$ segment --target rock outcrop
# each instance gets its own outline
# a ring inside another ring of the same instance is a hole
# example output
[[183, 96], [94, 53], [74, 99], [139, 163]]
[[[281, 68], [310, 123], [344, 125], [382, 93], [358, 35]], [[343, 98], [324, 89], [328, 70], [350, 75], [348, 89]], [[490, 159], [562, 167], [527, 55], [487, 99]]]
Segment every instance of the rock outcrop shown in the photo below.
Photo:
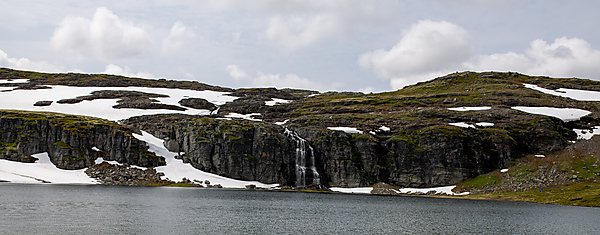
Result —
[[0, 110], [0, 141], [2, 145], [0, 149], [0, 156], [10, 159], [21, 160], [25, 162], [31, 162], [30, 155], [47, 151], [51, 161], [60, 169], [81, 169], [93, 165], [96, 158], [101, 157], [106, 160], [112, 160], [133, 165], [148, 167], [164, 165], [165, 161], [163, 157], [159, 157], [148, 151], [147, 144], [133, 137], [131, 130], [109, 121], [100, 119], [79, 116], [42, 112], [35, 112]]
[[[563, 122], [555, 118], [529, 116], [531, 120], [505, 125], [501, 128], [466, 129], [445, 125], [434, 125], [382, 135], [348, 133], [317, 128], [301, 127], [292, 128], [310, 145], [314, 155], [314, 163], [322, 185], [349, 187], [367, 186], [379, 182], [383, 182], [402, 187], [430, 187], [454, 184], [473, 177], [506, 166], [510, 161], [530, 153], [544, 152], [562, 149], [566, 146], [569, 139], [574, 138], [574, 133], [565, 127]], [[284, 134], [284, 128], [277, 125], [243, 120], [222, 120], [182, 115], [159, 115], [137, 117], [124, 121], [124, 124], [148, 131], [160, 138], [166, 139], [165, 146], [175, 152], [186, 152], [181, 158], [201, 170], [237, 179], [250, 180], [294, 186], [296, 181], [296, 155], [297, 147], [292, 139]]]

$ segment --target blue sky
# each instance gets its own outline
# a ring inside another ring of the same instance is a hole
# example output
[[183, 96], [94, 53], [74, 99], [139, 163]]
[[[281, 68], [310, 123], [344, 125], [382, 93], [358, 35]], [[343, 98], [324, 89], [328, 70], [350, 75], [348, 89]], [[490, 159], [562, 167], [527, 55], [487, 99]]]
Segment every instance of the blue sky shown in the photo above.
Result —
[[420, 1], [298, 0], [277, 1], [271, 0], [155, 1], [8, 1], [0, 0], [0, 66], [19, 69], [54, 72], [104, 73], [181, 80], [193, 80], [228, 87], [287, 87], [320, 90], [387, 91], [456, 71], [515, 71], [533, 75], [600, 79], [600, 33], [598, 29], [600, 2], [591, 0], [502, 0], [424, 0]]

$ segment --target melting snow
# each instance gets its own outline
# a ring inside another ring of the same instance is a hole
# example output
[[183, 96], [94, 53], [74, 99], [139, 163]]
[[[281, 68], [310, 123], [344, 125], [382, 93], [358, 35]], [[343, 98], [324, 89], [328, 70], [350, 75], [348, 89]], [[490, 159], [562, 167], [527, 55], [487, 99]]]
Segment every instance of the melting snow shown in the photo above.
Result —
[[289, 119], [286, 120], [282, 122], [276, 122], [273, 124], [280, 125], [285, 125], [288, 121], [289, 123]]
[[264, 188], [273, 188], [278, 186], [278, 184], [265, 184], [255, 181], [247, 181], [237, 180], [205, 172], [197, 169], [188, 163], [183, 163], [183, 161], [175, 158], [178, 153], [171, 152], [166, 149], [163, 144], [163, 140], [157, 138], [146, 132], [142, 131], [142, 136], [134, 133], [133, 134], [136, 138], [146, 142], [149, 147], [149, 151], [153, 152], [157, 155], [164, 157], [167, 165], [154, 168], [159, 172], [163, 172], [166, 178], [174, 181], [178, 181], [185, 177], [186, 178], [193, 181], [195, 180], [203, 182], [208, 179], [212, 185], [220, 184], [222, 186], [226, 188], [243, 188], [247, 185], [252, 184]]
[[287, 103], [291, 101], [289, 100], [280, 99], [276, 98], [272, 98], [272, 100], [270, 101], [265, 101], [265, 105], [269, 106], [273, 106], [277, 104], [283, 103]]
[[501, 169], [500, 171], [501, 173], [505, 173], [509, 171], [509, 169]]
[[[430, 188], [403, 188], [395, 191], [399, 193], [405, 194], [418, 193], [427, 193], [433, 190], [436, 194], [459, 195], [465, 195], [469, 194], [468, 192], [458, 193], [458, 194], [450, 191], [456, 187], [456, 185], [452, 185], [450, 186], [446, 186]], [[372, 191], [373, 187], [346, 188], [332, 187], [331, 190], [337, 192], [347, 193], [368, 194]]]
[[595, 127], [589, 130], [583, 129], [573, 129], [577, 134], [577, 139], [582, 139], [587, 140], [591, 139], [594, 135], [600, 135], [600, 126], [595, 126]]
[[371, 187], [367, 187], [349, 188], [345, 188], [333, 187], [329, 189], [336, 192], [349, 193], [366, 194], [370, 194], [373, 188]]
[[447, 108], [448, 110], [457, 111], [477, 111], [488, 110], [492, 108], [490, 107], [458, 107], [454, 108]]
[[546, 156], [544, 155], [535, 155], [535, 157], [539, 158], [543, 158]]
[[581, 101], [600, 101], [600, 92], [594, 91], [580, 90], [574, 89], [560, 88], [556, 90], [553, 90], [542, 88], [536, 85], [528, 84], [524, 84], [525, 87], [528, 88], [539, 91], [543, 93], [549, 94], [557, 96], [569, 98]]
[[516, 107], [510, 107], [513, 109], [528, 113], [556, 117], [565, 121], [571, 121], [578, 120], [582, 117], [587, 115], [591, 113], [590, 111], [578, 109], [568, 108], [564, 108], [542, 107], [530, 107], [518, 106]]
[[477, 126], [485, 127], [489, 127], [494, 126], [494, 123], [485, 122], [482, 122], [474, 124]]
[[342, 131], [346, 133], [356, 133], [363, 134], [363, 131], [356, 129], [358, 128], [346, 127], [327, 127], [327, 129], [331, 130]]
[[39, 159], [34, 163], [25, 163], [6, 160], [0, 160], [0, 180], [5, 180], [14, 183], [38, 183], [47, 182], [61, 184], [97, 184], [96, 180], [91, 178], [85, 173], [85, 169], [77, 170], [65, 170], [57, 168], [50, 160], [47, 153], [42, 153], [31, 155]]
[[[185, 97], [203, 98], [216, 105], [221, 105], [239, 98], [237, 97], [227, 96], [227, 92], [208, 91], [210, 90], [200, 91], [163, 88], [129, 87], [80, 87], [58, 86], [49, 86], [53, 89], [23, 90], [16, 90], [9, 92], [0, 92], [0, 108], [5, 109], [10, 109], [36, 111], [50, 111], [69, 114], [92, 116], [111, 120], [115, 121], [141, 115], [172, 113], [179, 113], [197, 115], [206, 115], [210, 114], [210, 110], [202, 110], [189, 108], [185, 111], [168, 110], [160, 109], [113, 109], [112, 106], [116, 105], [117, 99], [99, 99], [91, 101], [84, 101], [74, 104], [59, 104], [55, 102], [62, 99], [88, 95], [93, 91], [108, 90], [117, 90], [138, 91], [143, 92], [169, 95], [169, 98], [154, 98], [162, 103], [179, 106], [178, 102]], [[33, 106], [34, 103], [43, 100], [56, 101], [49, 106], [38, 107]]]
[[15, 79], [11, 81], [2, 79], [0, 79], [0, 84], [4, 84], [17, 83], [28, 83], [29, 81], [29, 79]]
[[449, 123], [447, 124], [463, 128], [477, 128], [474, 125], [468, 124], [464, 122], [460, 122], [458, 123]]
[[387, 132], [390, 131], [390, 128], [385, 126], [381, 126], [379, 129], [379, 130]]
[[227, 118], [239, 118], [254, 121], [263, 121], [260, 119], [255, 119], [250, 116], [254, 116], [261, 115], [260, 113], [243, 114], [235, 113], [230, 113], [225, 116]]
[[458, 194], [451, 191], [457, 186], [455, 185], [450, 185], [452, 186], [447, 186], [428, 188], [405, 188], [399, 189], [400, 193], [410, 194], [411, 193], [427, 193], [431, 191], [435, 191], [435, 194], [459, 195], [465, 195], [469, 194], [468, 192], [458, 193]]

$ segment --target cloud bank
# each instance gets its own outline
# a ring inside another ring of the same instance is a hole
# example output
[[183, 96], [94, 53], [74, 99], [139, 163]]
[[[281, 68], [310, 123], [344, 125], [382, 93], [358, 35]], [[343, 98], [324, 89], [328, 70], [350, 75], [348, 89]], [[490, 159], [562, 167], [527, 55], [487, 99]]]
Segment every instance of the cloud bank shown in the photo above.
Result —
[[400, 41], [389, 50], [379, 49], [367, 52], [360, 55], [357, 61], [358, 65], [372, 71], [379, 77], [390, 79], [391, 89], [399, 89], [407, 85], [426, 80], [460, 70], [489, 71], [515, 71], [533, 75], [564, 76], [574, 76], [588, 78], [600, 78], [600, 51], [593, 48], [589, 43], [582, 39], [562, 37], [555, 40], [550, 44], [543, 40], [539, 39], [532, 41], [528, 49], [521, 53], [511, 52], [487, 55], [475, 54], [472, 49], [469, 34], [464, 28], [450, 22], [425, 20], [413, 25], [404, 32]]
[[43, 61], [39, 62], [32, 61], [26, 58], [12, 58], [8, 56], [9, 55], [0, 49], [0, 67], [6, 67], [16, 69], [29, 70], [41, 72], [64, 72], [64, 69], [58, 66]]
[[151, 39], [147, 32], [141, 27], [131, 22], [121, 19], [108, 9], [104, 7], [99, 7], [96, 11], [92, 19], [76, 16], [68, 16], [61, 22], [59, 27], [55, 30], [51, 38], [50, 43], [55, 50], [74, 54], [82, 58], [97, 58], [107, 60], [128, 58], [142, 55], [151, 44]]
[[228, 65], [226, 69], [231, 77], [239, 84], [243, 86], [262, 87], [289, 88], [304, 89], [324, 91], [330, 90], [334, 90], [342, 84], [324, 84], [310, 80], [306, 78], [303, 78], [295, 74], [287, 74], [285, 75], [257, 72], [257, 75], [253, 77], [248, 75], [236, 65]]
[[105, 71], [101, 73], [107, 74], [118, 75], [131, 77], [146, 78], [156, 78], [153, 74], [145, 72], [132, 72], [130, 68], [126, 66], [123, 68], [119, 66], [112, 64], [110, 64], [105, 67]]

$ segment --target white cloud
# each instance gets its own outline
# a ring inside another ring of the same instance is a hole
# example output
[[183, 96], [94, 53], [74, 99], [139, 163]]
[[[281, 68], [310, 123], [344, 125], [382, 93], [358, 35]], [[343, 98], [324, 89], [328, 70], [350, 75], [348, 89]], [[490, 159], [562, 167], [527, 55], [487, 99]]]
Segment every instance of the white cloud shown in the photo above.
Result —
[[236, 80], [241, 86], [265, 87], [288, 88], [292, 88], [325, 91], [330, 90], [334, 90], [343, 84], [334, 83], [328, 85], [313, 81], [306, 78], [303, 78], [295, 74], [287, 74], [285, 75], [257, 72], [257, 76], [253, 77], [248, 75], [236, 65], [228, 65], [226, 68], [230, 76]]
[[83, 17], [73, 16], [66, 16], [58, 28], [54, 32], [50, 42], [54, 49], [67, 52], [72, 53], [84, 58], [93, 57], [103, 59], [118, 59], [138, 56], [144, 53], [151, 44], [151, 40], [148, 34], [145, 30], [129, 21], [122, 20], [111, 11], [104, 7], [96, 8], [96, 12], [91, 20]]
[[180, 21], [176, 21], [173, 25], [169, 34], [167, 38], [163, 39], [162, 44], [162, 48], [163, 52], [169, 52], [174, 51], [180, 49], [183, 45], [196, 37], [194, 31]]
[[239, 82], [244, 80], [244, 79], [248, 78], [248, 75], [242, 70], [235, 65], [228, 65], [226, 68], [229, 73], [229, 75], [237, 81]]
[[44, 61], [39, 62], [35, 62], [30, 60], [26, 58], [12, 58], [8, 56], [9, 55], [0, 49], [0, 66], [5, 67], [16, 69], [29, 70], [41, 72], [64, 72], [64, 69], [58, 66], [49, 63]]
[[130, 68], [126, 66], [123, 68], [113, 64], [110, 64], [105, 67], [105, 71], [101, 73], [107, 74], [118, 75], [119, 75], [131, 77], [148, 78], [156, 78], [153, 74], [145, 72], [138, 72], [136, 73], [132, 72]]
[[[385, 6], [389, 5], [388, 1], [380, 1], [376, 3], [364, 1], [322, 1], [262, 1], [262, 8], [267, 12], [276, 13], [269, 20], [268, 26], [265, 32], [266, 38], [282, 47], [288, 51], [293, 51], [326, 41], [336, 37], [343, 36], [354, 33], [362, 29], [371, 28], [387, 22], [390, 15]], [[372, 10], [377, 7], [377, 11]]]
[[544, 75], [560, 77], [579, 77], [600, 79], [600, 67], [600, 50], [595, 49], [586, 41], [581, 39], [561, 37], [554, 40], [553, 44], [549, 44], [543, 40], [539, 39], [532, 41], [529, 48], [523, 53], [508, 52], [503, 54], [480, 55], [463, 64], [465, 69], [482, 70], [517, 71], [524, 73], [534, 75]]
[[391, 79], [392, 87], [396, 89], [408, 84], [420, 81], [423, 75], [440, 74], [454, 69], [460, 66], [460, 64], [472, 55], [472, 50], [469, 44], [469, 37], [468, 32], [459, 26], [446, 21], [436, 22], [429, 20], [419, 21], [419, 22], [403, 32], [403, 36], [399, 42], [389, 50], [379, 49], [362, 54], [358, 59], [358, 63], [361, 67], [372, 69], [378, 76]]
[[483, 71], [515, 71], [533, 75], [543, 75], [559, 77], [579, 77], [600, 79], [600, 51], [593, 48], [590, 43], [582, 39], [562, 37], [555, 40], [550, 44], [543, 40], [539, 39], [532, 41], [529, 48], [522, 53], [514, 52], [500, 53], [487, 55], [475, 54], [470, 46], [469, 33], [459, 26], [448, 22], [437, 22], [425, 20], [417, 23], [404, 32], [403, 36], [399, 42], [389, 50], [380, 49], [361, 54], [357, 62], [360, 66], [371, 70], [380, 77], [390, 79], [391, 89], [398, 89], [407, 85], [441, 76], [456, 71], [468, 70]]

